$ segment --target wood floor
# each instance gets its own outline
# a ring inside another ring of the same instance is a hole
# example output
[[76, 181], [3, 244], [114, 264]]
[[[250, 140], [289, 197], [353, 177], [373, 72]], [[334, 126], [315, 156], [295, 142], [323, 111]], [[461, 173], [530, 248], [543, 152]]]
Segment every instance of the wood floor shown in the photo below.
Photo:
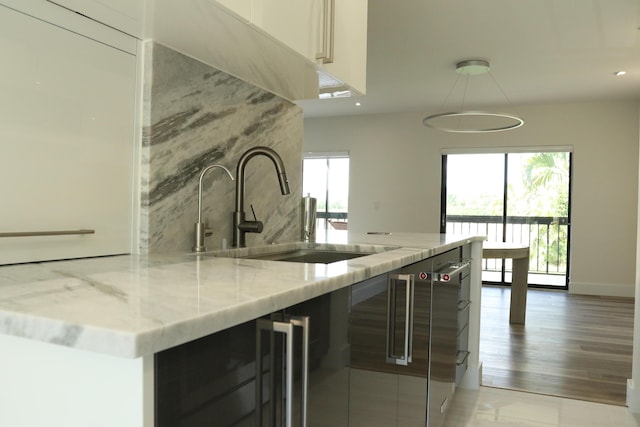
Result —
[[627, 378], [631, 378], [634, 301], [630, 298], [621, 298], [574, 295], [562, 291], [528, 290], [526, 325], [510, 325], [508, 321], [510, 292], [509, 288], [485, 286], [482, 292], [480, 352], [480, 359], [483, 363], [483, 385], [625, 406]]

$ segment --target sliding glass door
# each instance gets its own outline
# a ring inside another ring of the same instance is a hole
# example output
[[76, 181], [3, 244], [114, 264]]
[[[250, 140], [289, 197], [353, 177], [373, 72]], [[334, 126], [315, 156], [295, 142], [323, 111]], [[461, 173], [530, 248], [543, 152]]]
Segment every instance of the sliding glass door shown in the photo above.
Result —
[[[441, 232], [464, 234], [470, 233], [487, 235], [489, 241], [522, 243], [530, 245], [530, 256], [529, 285], [567, 288], [568, 279], [571, 154], [566, 151], [549, 152], [488, 153], [476, 154], [449, 154], [443, 156]], [[483, 281], [498, 283], [511, 283], [511, 261], [483, 260]]]
[[349, 154], [345, 152], [337, 153], [305, 153], [303, 161], [303, 197], [309, 195], [317, 199], [317, 210], [316, 237], [319, 242], [328, 241], [347, 241], [348, 215], [349, 165]]

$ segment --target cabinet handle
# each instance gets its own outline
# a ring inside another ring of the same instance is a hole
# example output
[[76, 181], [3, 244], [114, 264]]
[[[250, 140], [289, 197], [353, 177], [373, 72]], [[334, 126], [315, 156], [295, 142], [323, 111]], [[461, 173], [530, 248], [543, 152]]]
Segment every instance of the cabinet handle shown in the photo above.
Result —
[[293, 316], [287, 317], [280, 315], [274, 315], [272, 319], [258, 319], [256, 326], [257, 330], [256, 337], [256, 374], [255, 378], [256, 412], [256, 427], [262, 427], [262, 340], [262, 331], [270, 331], [270, 371], [271, 375], [269, 387], [270, 391], [270, 426], [278, 425], [275, 408], [275, 384], [273, 375], [276, 361], [274, 357], [275, 339], [275, 333], [282, 333], [285, 337], [285, 358], [283, 365], [283, 372], [282, 383], [285, 395], [281, 412], [284, 416], [285, 427], [293, 427], [293, 371], [294, 367], [293, 358], [294, 327], [300, 327], [302, 331], [302, 340], [301, 411], [301, 427], [307, 427], [308, 384], [309, 324], [309, 316]]
[[458, 351], [456, 357], [456, 363], [458, 366], [464, 364], [468, 357], [470, 353], [469, 351], [464, 351], [460, 350], [462, 351]]
[[334, 45], [335, 23], [335, 0], [323, 0], [323, 19], [322, 26], [323, 30], [322, 39], [322, 51], [316, 54], [316, 59], [322, 60], [322, 64], [333, 63], [334, 59]]
[[309, 374], [309, 365], [308, 361], [309, 349], [309, 336], [310, 316], [293, 316], [290, 318], [292, 324], [302, 328], [302, 364], [301, 368], [302, 372], [301, 377], [301, 387], [302, 391], [301, 402], [301, 422], [300, 427], [307, 427], [308, 390]]
[[96, 230], [88, 229], [80, 229], [76, 230], [70, 230], [48, 231], [39, 231], [17, 232], [0, 232], [0, 238], [7, 237], [26, 237], [49, 236], [74, 235], [94, 234]]
[[440, 414], [444, 414], [448, 405], [448, 397], [445, 397], [440, 406]]
[[471, 301], [467, 300], [460, 300], [458, 303], [458, 311], [461, 312], [466, 310], [470, 307]]
[[[391, 274], [388, 279], [388, 289], [386, 350], [386, 362], [392, 364], [406, 366], [412, 362], [413, 332], [414, 287], [414, 274]], [[395, 354], [396, 328], [396, 311], [398, 304], [397, 282], [406, 282], [404, 303], [405, 307], [404, 326], [404, 340], [402, 354], [399, 355]]]
[[464, 270], [469, 268], [471, 264], [471, 259], [467, 260], [463, 260], [459, 262], [451, 263], [449, 265], [446, 269], [439, 270], [439, 271], [434, 273], [433, 281], [440, 282], [448, 282], [455, 276], [463, 272]]

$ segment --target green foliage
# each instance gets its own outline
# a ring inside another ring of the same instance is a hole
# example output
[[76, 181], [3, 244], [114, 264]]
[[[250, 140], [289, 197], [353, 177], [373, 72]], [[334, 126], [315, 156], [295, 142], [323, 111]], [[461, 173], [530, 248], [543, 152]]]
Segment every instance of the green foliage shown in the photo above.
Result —
[[523, 181], [525, 192], [519, 200], [517, 204], [525, 204], [528, 208], [528, 215], [533, 216], [543, 216], [564, 217], [568, 216], [569, 197], [568, 193], [569, 183], [569, 153], [563, 152], [553, 152], [549, 153], [537, 153], [529, 157], [523, 169]]
[[471, 200], [459, 200], [454, 194], [447, 194], [447, 214], [454, 215], [491, 215], [493, 216], [502, 215], [502, 200], [496, 200], [495, 195], [485, 194], [480, 194]]
[[[569, 211], [569, 152], [548, 152], [547, 153], [509, 154], [509, 180], [507, 184], [508, 204], [507, 211], [509, 216], [567, 218]], [[556, 223], [549, 225], [531, 226], [529, 240], [531, 251], [531, 270], [545, 271], [548, 263], [550, 270], [560, 272], [566, 272], [568, 236], [568, 226]], [[447, 215], [458, 215], [502, 216], [502, 198], [490, 189], [482, 188], [470, 197], [457, 198], [455, 194], [447, 194]]]
[[[529, 216], [539, 216], [568, 217], [569, 196], [568, 192], [569, 184], [569, 153], [537, 153], [529, 158], [523, 170], [523, 181], [525, 188], [524, 198], [529, 201]], [[530, 244], [532, 253], [537, 255], [536, 259], [542, 259], [547, 263], [566, 272], [568, 238], [567, 233], [568, 227], [555, 223], [548, 226], [541, 227], [539, 232], [531, 236]], [[539, 271], [542, 266], [536, 266]]]

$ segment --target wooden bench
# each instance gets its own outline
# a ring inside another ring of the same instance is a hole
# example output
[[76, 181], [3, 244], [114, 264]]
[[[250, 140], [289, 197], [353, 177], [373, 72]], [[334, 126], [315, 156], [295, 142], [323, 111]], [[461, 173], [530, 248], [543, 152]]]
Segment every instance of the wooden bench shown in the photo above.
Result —
[[493, 242], [487, 242], [485, 241], [483, 245], [483, 258], [488, 258], [513, 259], [510, 311], [510, 323], [515, 324], [524, 324], [526, 315], [526, 304], [528, 281], [529, 259], [529, 246], [524, 244]]

